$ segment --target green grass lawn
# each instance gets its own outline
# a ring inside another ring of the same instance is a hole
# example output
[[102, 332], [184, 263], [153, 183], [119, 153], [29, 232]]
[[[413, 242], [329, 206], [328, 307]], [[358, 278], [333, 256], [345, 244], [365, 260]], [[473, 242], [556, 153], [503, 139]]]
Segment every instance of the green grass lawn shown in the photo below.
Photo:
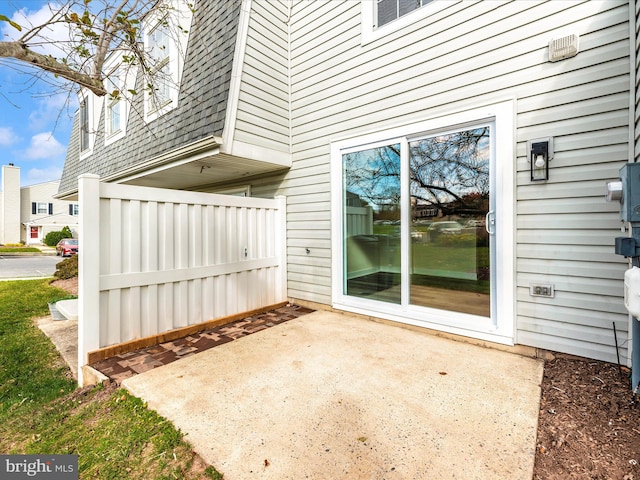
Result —
[[50, 286], [47, 280], [0, 282], [0, 454], [78, 454], [80, 478], [115, 479], [176, 479], [223, 478], [216, 470], [203, 464], [171, 423], [147, 408], [140, 400], [113, 386], [79, 389], [48, 338], [36, 327], [32, 318], [48, 314], [47, 302], [66, 295], [64, 291]]

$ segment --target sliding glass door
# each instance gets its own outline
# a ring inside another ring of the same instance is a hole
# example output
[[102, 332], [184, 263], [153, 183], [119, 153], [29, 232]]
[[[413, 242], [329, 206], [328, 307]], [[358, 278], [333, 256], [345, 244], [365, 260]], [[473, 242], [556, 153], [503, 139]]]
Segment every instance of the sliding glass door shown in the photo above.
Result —
[[493, 126], [489, 123], [444, 130], [413, 137], [403, 137], [381, 144], [371, 145], [342, 152], [343, 295], [400, 305], [406, 307], [420, 307], [491, 318], [495, 250], [493, 233], [495, 234]]

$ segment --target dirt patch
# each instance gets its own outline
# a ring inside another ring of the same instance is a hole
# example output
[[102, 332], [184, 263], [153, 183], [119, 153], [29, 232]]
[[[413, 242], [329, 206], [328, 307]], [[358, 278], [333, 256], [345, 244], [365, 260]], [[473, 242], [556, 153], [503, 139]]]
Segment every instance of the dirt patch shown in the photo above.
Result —
[[537, 438], [537, 447], [533, 480], [575, 479], [612, 480], [640, 480], [640, 405], [634, 403], [629, 380], [629, 370], [613, 364], [558, 354], [556, 359], [545, 363]]

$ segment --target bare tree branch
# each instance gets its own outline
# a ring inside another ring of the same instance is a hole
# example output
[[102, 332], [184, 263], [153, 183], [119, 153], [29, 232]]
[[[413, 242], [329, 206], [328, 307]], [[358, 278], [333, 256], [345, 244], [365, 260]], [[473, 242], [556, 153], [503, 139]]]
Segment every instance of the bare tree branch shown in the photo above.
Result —
[[107, 92], [104, 87], [103, 80], [73, 69], [52, 57], [35, 52], [23, 44], [18, 42], [0, 42], [0, 57], [4, 57], [13, 58], [44, 70], [66, 79], [90, 90], [95, 94], [99, 96], [104, 96]]

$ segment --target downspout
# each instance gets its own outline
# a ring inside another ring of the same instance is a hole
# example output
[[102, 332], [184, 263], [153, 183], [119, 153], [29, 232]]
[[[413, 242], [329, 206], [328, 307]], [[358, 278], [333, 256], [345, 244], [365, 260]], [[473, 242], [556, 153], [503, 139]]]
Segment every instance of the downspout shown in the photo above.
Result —
[[[636, 162], [635, 153], [636, 131], [635, 123], [636, 111], [636, 79], [637, 73], [636, 68], [636, 44], [637, 40], [636, 23], [636, 0], [629, 0], [629, 32], [630, 42], [629, 61], [630, 65], [629, 108], [629, 162]], [[634, 392], [640, 383], [640, 320], [630, 315], [629, 318], [630, 323], [629, 328], [629, 332], [631, 336], [631, 387]], [[632, 257], [632, 265], [640, 266], [640, 258], [636, 257]], [[640, 236], [640, 232], [632, 232], [633, 236]]]
[[287, 66], [288, 94], [288, 111], [289, 133], [289, 152], [292, 156], [293, 151], [292, 128], [292, 91], [291, 68], [292, 59], [291, 58], [291, 27], [292, 5], [293, 0], [289, 0], [286, 24], [287, 26], [287, 52], [288, 56], [287, 60], [288, 64]]

